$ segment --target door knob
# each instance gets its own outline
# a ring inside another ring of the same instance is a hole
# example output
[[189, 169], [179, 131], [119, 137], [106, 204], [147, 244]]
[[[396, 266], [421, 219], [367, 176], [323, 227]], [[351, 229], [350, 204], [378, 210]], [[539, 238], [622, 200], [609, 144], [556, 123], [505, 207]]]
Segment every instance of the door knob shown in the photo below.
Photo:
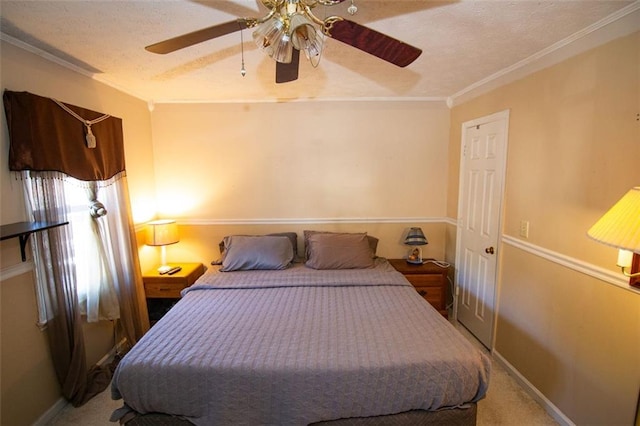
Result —
[[487, 247], [489, 248], [485, 248], [485, 252], [488, 254], [494, 254], [494, 247]]

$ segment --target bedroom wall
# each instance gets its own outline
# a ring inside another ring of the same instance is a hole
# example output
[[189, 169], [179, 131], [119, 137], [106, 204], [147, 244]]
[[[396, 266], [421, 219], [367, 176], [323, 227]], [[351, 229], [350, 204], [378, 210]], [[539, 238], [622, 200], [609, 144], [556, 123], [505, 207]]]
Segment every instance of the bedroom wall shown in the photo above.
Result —
[[[18, 240], [13, 239], [0, 242], [0, 424], [25, 425], [32, 424], [59, 401], [60, 393], [50, 357], [45, 333], [36, 326], [37, 314], [31, 261], [21, 262]], [[71, 71], [2, 41], [1, 49], [1, 90], [26, 91], [99, 111], [107, 112], [123, 119], [125, 150], [128, 180], [135, 222], [143, 222], [151, 218], [155, 211], [153, 181], [148, 178], [153, 175], [150, 116], [146, 103], [108, 87], [88, 77]], [[7, 165], [9, 144], [4, 110], [1, 114], [2, 128], [0, 135], [1, 157], [0, 178], [1, 193], [0, 224], [6, 224], [26, 220], [23, 210], [22, 184], [9, 173]], [[113, 334], [110, 322], [84, 325], [88, 363], [96, 363], [113, 347]]]
[[[450, 158], [448, 202], [448, 216], [456, 217], [457, 207], [461, 128], [463, 122], [506, 109], [510, 110], [509, 136], [503, 233], [501, 256], [495, 353], [513, 367], [540, 392], [541, 398], [557, 408], [574, 424], [632, 424], [638, 399], [640, 372], [637, 362], [640, 357], [640, 292], [625, 289], [623, 279], [615, 268], [616, 251], [589, 239], [585, 233], [598, 218], [632, 187], [640, 184], [640, 120], [640, 33], [637, 32], [581, 54], [453, 108], [451, 114]], [[519, 220], [530, 220], [530, 236], [525, 240], [519, 236]]]
[[402, 257], [407, 249], [401, 242], [402, 234], [411, 226], [422, 226], [430, 242], [424, 253], [441, 259], [444, 255], [448, 155], [449, 111], [443, 102], [373, 102], [312, 102], [229, 104], [157, 104], [152, 115], [158, 210], [160, 216], [176, 218], [181, 226], [181, 242], [168, 248], [168, 259], [173, 260], [197, 260], [207, 264], [219, 256], [217, 244], [223, 236], [232, 233], [260, 233], [278, 229], [295, 230], [301, 237], [303, 229], [366, 231], [380, 239], [379, 254], [388, 257]]

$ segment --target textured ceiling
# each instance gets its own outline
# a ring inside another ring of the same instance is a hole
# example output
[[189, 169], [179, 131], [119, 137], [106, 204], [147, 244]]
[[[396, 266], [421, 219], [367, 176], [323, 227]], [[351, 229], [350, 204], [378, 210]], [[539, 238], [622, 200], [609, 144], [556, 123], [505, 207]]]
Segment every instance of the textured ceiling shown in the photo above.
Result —
[[[629, 1], [550, 0], [544, 1], [471, 1], [449, 2], [417, 0], [355, 0], [359, 12], [351, 18], [345, 11], [351, 0], [326, 8], [327, 15], [340, 15], [422, 49], [422, 55], [406, 68], [399, 68], [337, 41], [328, 39], [319, 65], [315, 68], [301, 55], [300, 79], [292, 83], [275, 84], [275, 63], [256, 48], [249, 31], [237, 32], [165, 55], [150, 54], [143, 47], [162, 40], [240, 17], [261, 17], [267, 11], [258, 0], [219, 1], [95, 1], [14, 1], [2, 0], [0, 4], [1, 28], [5, 40], [23, 42], [77, 67], [98, 79], [144, 100], [158, 102], [183, 101], [217, 101], [307, 99], [377, 99], [382, 98], [445, 99], [500, 71], [532, 56], [602, 20], [635, 2]], [[241, 76], [241, 44], [244, 48], [245, 77]], [[324, 16], [323, 5], [315, 9], [317, 16]]]

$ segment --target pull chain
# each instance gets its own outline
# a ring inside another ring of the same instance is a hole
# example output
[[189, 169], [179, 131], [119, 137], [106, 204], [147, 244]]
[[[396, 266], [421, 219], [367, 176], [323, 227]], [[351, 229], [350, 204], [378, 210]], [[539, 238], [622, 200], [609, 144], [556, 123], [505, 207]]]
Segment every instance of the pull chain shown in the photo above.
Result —
[[246, 72], [244, 60], [244, 50], [243, 45], [244, 47], [243, 38], [243, 34], [242, 27], [240, 31], [241, 41], [241, 70], [240, 72], [243, 78], [246, 74]]
[[347, 10], [350, 15], [354, 15], [357, 13], [358, 9], [356, 5], [354, 4], [354, 0], [351, 0], [351, 4], [348, 8]]

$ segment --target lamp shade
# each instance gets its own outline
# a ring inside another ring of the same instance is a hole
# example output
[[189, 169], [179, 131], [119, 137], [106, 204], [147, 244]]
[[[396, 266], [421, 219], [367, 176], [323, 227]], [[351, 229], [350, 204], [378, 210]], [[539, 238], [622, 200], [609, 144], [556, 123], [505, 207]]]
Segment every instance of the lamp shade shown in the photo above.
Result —
[[404, 244], [409, 245], [427, 245], [428, 242], [421, 228], [417, 227], [412, 227], [409, 231], [405, 239]]
[[616, 248], [633, 252], [640, 253], [640, 186], [633, 188], [628, 192], [608, 211], [588, 230], [588, 236], [599, 242]]
[[158, 220], [147, 223], [146, 244], [152, 246], [162, 246], [172, 244], [179, 242], [179, 238], [177, 226], [174, 220]]

